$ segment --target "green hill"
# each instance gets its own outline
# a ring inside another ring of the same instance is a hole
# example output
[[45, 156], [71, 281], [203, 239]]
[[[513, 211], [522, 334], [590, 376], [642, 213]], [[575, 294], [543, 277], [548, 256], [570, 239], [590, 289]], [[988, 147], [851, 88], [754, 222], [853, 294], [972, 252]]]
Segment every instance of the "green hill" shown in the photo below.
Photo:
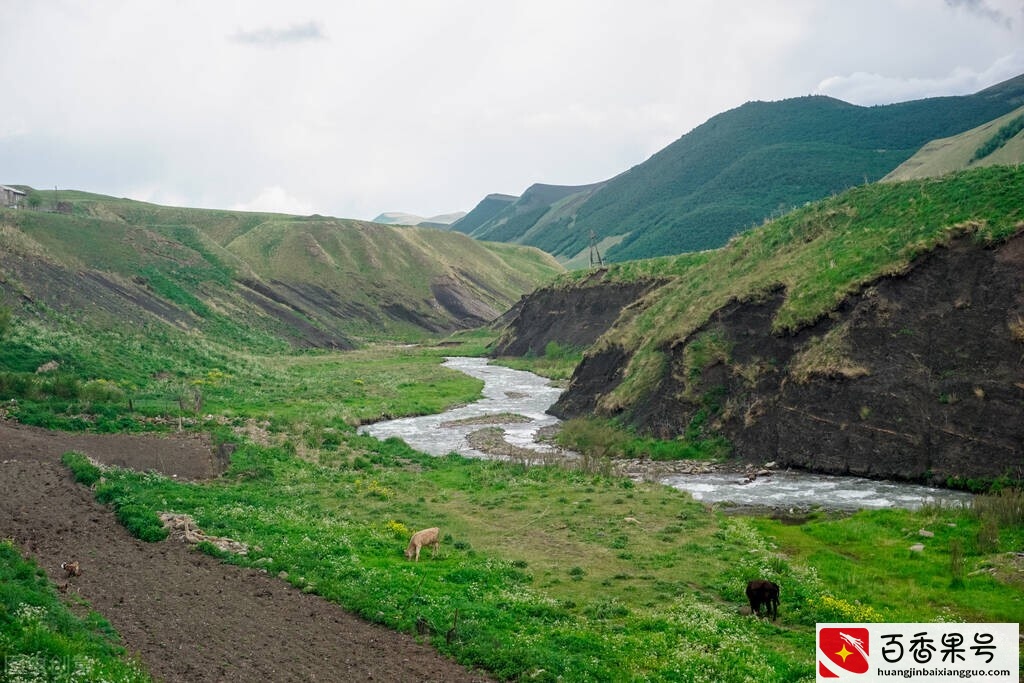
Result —
[[601, 184], [582, 186], [564, 186], [536, 184], [528, 188], [522, 196], [509, 203], [469, 234], [477, 239], [527, 243], [535, 236], [563, 232], [572, 222], [575, 212], [584, 201], [600, 188]]
[[[602, 271], [578, 271], [531, 295], [517, 307], [542, 321], [529, 302], [541, 299], [547, 309], [576, 314], [576, 328], [597, 320], [590, 308], [634, 282], [640, 298], [623, 307], [615, 323], [590, 347], [553, 412], [562, 417], [603, 415], [660, 438], [729, 438], [738, 456], [837, 473], [944, 482], [1020, 478], [1024, 424], [1019, 420], [1024, 391], [1020, 362], [1024, 333], [1024, 166], [991, 166], [933, 179], [863, 186], [797, 210], [734, 238], [717, 250], [615, 264]], [[536, 348], [568, 340], [544, 337], [513, 320], [510, 324]], [[517, 341], [505, 334], [504, 347], [516, 348]], [[545, 321], [543, 329], [561, 330]]]
[[600, 241], [615, 237], [605, 255], [608, 260], [620, 261], [720, 247], [733, 235], [798, 206], [882, 178], [933, 139], [947, 137], [989, 122], [1024, 104], [1024, 76], [1018, 77], [969, 96], [939, 97], [882, 106], [860, 107], [827, 97], [809, 96], [774, 102], [750, 102], [714, 117], [640, 164], [586, 192], [565, 211], [566, 197], [559, 197], [560, 205], [537, 206], [501, 226], [486, 223], [475, 232], [497, 239], [536, 246], [566, 262], [587, 252], [592, 231]]
[[479, 202], [476, 207], [460, 219], [451, 225], [451, 229], [466, 234], [471, 234], [484, 224], [489, 221], [509, 205], [515, 202], [519, 198], [510, 195], [496, 194], [489, 195]]
[[897, 181], [940, 176], [944, 174], [972, 167], [992, 165], [1012, 165], [1024, 163], [1024, 106], [1001, 117], [958, 135], [929, 142], [910, 158], [883, 178], [884, 181]]
[[160, 323], [209, 335], [241, 339], [264, 345], [284, 341], [300, 347], [349, 347], [366, 338], [407, 338], [479, 325], [496, 317], [514, 301], [561, 270], [555, 261], [536, 249], [480, 242], [445, 230], [401, 228], [338, 218], [174, 208], [74, 191], [33, 192], [43, 210], [61, 204], [62, 211], [2, 210], [0, 221], [0, 303], [45, 315], [56, 312], [108, 326], [127, 323], [143, 326]]

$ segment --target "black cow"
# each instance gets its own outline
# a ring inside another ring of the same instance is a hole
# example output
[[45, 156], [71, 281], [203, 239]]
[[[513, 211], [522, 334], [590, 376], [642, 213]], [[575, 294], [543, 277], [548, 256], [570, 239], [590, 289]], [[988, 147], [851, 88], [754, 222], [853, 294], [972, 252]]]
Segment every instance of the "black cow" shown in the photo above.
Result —
[[757, 616], [761, 616], [761, 606], [765, 607], [765, 616], [773, 620], [777, 618], [780, 592], [779, 586], [774, 582], [759, 579], [750, 581], [747, 586], [746, 592], [752, 613]]

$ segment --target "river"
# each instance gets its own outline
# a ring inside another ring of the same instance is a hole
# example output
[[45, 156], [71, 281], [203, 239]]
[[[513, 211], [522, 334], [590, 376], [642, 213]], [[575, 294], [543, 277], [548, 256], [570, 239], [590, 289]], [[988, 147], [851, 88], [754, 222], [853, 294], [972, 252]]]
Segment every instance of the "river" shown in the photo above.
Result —
[[[503, 428], [506, 440], [515, 446], [549, 454], [554, 451], [550, 446], [535, 441], [539, 429], [559, 423], [558, 419], [545, 412], [559, 396], [561, 389], [551, 386], [548, 380], [531, 373], [489, 364], [486, 358], [450, 357], [443, 365], [484, 380], [483, 399], [439, 414], [385, 421], [361, 427], [359, 431], [383, 439], [397, 436], [416, 449], [439, 457], [453, 451], [469, 457], [488, 458], [487, 454], [470, 446], [467, 435], [481, 428], [481, 423], [466, 423], [475, 418], [488, 417], [488, 425]], [[896, 507], [914, 509], [926, 504], [964, 505], [972, 498], [965, 493], [903, 483], [785, 471], [779, 471], [748, 481], [740, 474], [724, 472], [670, 475], [660, 479], [662, 483], [689, 492], [697, 500], [782, 509], [819, 507], [844, 510]]]

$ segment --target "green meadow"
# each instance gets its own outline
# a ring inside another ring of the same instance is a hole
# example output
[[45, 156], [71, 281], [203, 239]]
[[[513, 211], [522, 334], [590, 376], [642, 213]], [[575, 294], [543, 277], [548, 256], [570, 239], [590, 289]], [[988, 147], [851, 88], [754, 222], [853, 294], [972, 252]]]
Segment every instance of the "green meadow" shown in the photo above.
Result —
[[[444, 355], [481, 351], [484, 338], [463, 334], [458, 346], [373, 348], [350, 352], [259, 356], [205, 347], [187, 352], [189, 372], [125, 389], [122, 380], [107, 379], [107, 395], [82, 393], [90, 381], [68, 376], [62, 397], [39, 385], [13, 404], [21, 417], [65, 427], [92, 428], [111, 419], [138, 429], [207, 429], [217, 441], [239, 442], [227, 474], [215, 481], [192, 485], [150, 473], [99, 470], [73, 453], [63, 460], [138, 537], [158, 543], [165, 535], [156, 514], [166, 511], [191, 514], [205, 532], [246, 542], [252, 550], [244, 557], [204, 548], [230, 562], [258, 567], [391, 628], [414, 633], [419, 619], [430, 625], [425, 640], [450, 657], [508, 680], [795, 681], [814, 677], [814, 625], [826, 621], [1022, 621], [1024, 600], [1016, 550], [1024, 543], [1019, 497], [1012, 490], [994, 497], [993, 510], [1010, 509], [1010, 515], [946, 509], [863, 512], [850, 516], [818, 511], [796, 525], [695, 502], [687, 494], [653, 483], [606, 476], [604, 466], [579, 469], [426, 456], [393, 439], [385, 442], [356, 434], [355, 425], [375, 418], [434, 411], [477, 398], [480, 383], [440, 366]], [[769, 577], [783, 586], [780, 618], [773, 624], [741, 614], [747, 579]], [[441, 552], [412, 564], [402, 556], [411, 531], [436, 525], [442, 528]], [[936, 532], [924, 554], [908, 551], [922, 527]], [[101, 367], [83, 342], [77, 351], [80, 365]], [[8, 371], [29, 385], [47, 383], [40, 376]], [[201, 393], [202, 407], [179, 398], [189, 390]], [[10, 615], [33, 601], [16, 597]], [[10, 336], [20, 340], [22, 322], [14, 321]], [[455, 638], [445, 638], [458, 612]], [[57, 347], [62, 337], [42, 338]], [[15, 633], [9, 617], [3, 633]], [[116, 649], [104, 655], [119, 663]]]

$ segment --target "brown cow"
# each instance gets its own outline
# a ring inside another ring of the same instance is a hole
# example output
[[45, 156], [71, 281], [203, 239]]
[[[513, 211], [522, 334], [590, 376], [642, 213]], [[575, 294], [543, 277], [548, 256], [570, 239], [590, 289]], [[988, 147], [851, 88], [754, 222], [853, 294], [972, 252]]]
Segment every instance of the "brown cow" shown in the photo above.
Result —
[[765, 616], [773, 620], [777, 618], [780, 592], [779, 586], [774, 582], [759, 579], [748, 582], [746, 593], [753, 614], [760, 617], [762, 605], [765, 609]]
[[418, 562], [420, 551], [424, 546], [433, 546], [433, 556], [435, 556], [439, 547], [439, 528], [434, 527], [419, 531], [413, 534], [405, 553], [406, 559], [414, 559]]

